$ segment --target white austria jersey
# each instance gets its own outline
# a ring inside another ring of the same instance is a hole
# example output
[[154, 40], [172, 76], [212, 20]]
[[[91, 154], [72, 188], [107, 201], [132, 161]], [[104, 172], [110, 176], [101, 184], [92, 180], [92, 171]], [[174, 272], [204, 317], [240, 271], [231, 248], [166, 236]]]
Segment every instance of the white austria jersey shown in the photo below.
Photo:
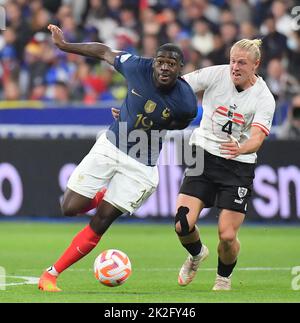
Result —
[[[194, 130], [191, 136], [190, 143], [201, 146], [210, 153], [217, 156], [224, 157], [220, 152], [220, 144], [230, 140], [229, 135], [233, 136], [237, 140], [242, 143], [250, 137], [250, 130], [251, 126], [257, 126], [267, 135], [269, 134], [275, 108], [275, 101], [266, 84], [259, 76], [254, 85], [244, 91], [238, 92], [233, 83], [230, 76], [230, 65], [220, 65], [204, 68], [184, 75], [184, 78], [189, 84], [195, 92], [204, 90], [202, 105], [203, 107], [203, 116], [199, 127]], [[256, 163], [256, 153], [244, 154], [233, 159], [241, 162], [252, 163]]]

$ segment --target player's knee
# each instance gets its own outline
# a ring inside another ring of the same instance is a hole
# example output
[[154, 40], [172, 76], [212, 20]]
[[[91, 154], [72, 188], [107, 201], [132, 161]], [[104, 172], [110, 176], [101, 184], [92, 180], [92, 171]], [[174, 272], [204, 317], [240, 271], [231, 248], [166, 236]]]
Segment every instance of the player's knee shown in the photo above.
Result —
[[108, 203], [106, 202], [101, 204], [100, 208], [98, 208], [96, 213], [91, 220], [90, 223], [91, 228], [99, 235], [103, 235], [110, 226], [122, 213], [121, 211], [112, 206]]
[[219, 237], [220, 241], [228, 243], [231, 243], [235, 241], [236, 239], [236, 232], [232, 229], [230, 228], [225, 230], [219, 231]]
[[63, 201], [61, 205], [61, 211], [64, 216], [71, 217], [76, 216], [77, 212], [72, 205], [72, 204], [65, 201]]
[[189, 212], [189, 208], [181, 206], [181, 207], [178, 208], [177, 213], [175, 217], [175, 230], [178, 235], [183, 236], [189, 234], [190, 230], [189, 224], [187, 219], [187, 215]]
[[103, 215], [96, 214], [91, 220], [90, 223], [91, 228], [98, 234], [101, 235], [103, 235], [111, 225], [115, 218], [111, 216]]

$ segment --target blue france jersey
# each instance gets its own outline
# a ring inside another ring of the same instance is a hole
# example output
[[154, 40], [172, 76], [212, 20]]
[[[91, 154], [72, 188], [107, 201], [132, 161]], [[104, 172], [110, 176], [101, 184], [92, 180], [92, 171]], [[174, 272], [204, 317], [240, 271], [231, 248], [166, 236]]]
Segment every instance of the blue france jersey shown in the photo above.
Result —
[[155, 165], [157, 161], [168, 126], [172, 120], [179, 121], [191, 121], [197, 114], [197, 101], [192, 89], [185, 80], [179, 78], [173, 88], [167, 91], [163, 91], [155, 86], [153, 78], [153, 59], [144, 58], [127, 53], [123, 53], [116, 57], [114, 65], [116, 69], [126, 78], [128, 87], [128, 93], [120, 109], [120, 114], [119, 119], [114, 121], [111, 125], [106, 137], [122, 151], [146, 165]]

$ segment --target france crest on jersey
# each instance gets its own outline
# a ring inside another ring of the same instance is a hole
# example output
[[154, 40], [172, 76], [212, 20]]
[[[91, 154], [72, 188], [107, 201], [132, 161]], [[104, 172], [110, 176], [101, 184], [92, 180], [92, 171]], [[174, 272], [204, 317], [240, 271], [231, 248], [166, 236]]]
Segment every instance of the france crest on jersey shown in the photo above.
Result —
[[197, 101], [194, 92], [185, 80], [179, 78], [176, 82], [174, 87], [167, 91], [163, 91], [155, 86], [153, 78], [153, 59], [140, 57], [124, 52], [115, 58], [114, 67], [127, 79], [128, 93], [120, 109], [120, 114], [119, 119], [114, 121], [111, 125], [107, 133], [107, 138], [122, 151], [146, 165], [155, 165], [157, 161], [168, 126], [172, 120], [184, 121], [185, 120], [190, 121], [197, 115]]

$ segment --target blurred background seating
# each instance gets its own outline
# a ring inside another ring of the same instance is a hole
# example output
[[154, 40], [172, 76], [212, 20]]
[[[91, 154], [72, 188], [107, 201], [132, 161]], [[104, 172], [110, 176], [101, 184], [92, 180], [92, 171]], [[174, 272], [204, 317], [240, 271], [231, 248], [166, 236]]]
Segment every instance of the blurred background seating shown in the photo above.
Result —
[[[62, 107], [106, 107], [117, 106], [126, 95], [126, 85], [122, 76], [105, 63], [61, 52], [53, 46], [47, 27], [49, 23], [58, 24], [64, 32], [66, 40], [72, 42], [101, 41], [114, 48], [149, 57], [154, 56], [157, 46], [166, 42], [173, 42], [182, 47], [185, 57], [184, 73], [206, 66], [228, 63], [230, 46], [240, 38], [263, 38], [263, 58], [259, 73], [265, 79], [277, 102], [272, 138], [278, 137], [278, 132], [287, 119], [293, 98], [300, 94], [300, 28], [293, 22], [292, 8], [299, 5], [299, 1], [241, 0], [134, 0], [1, 0], [0, 4], [6, 9], [6, 30], [0, 32], [0, 96], [2, 109], [12, 107], [10, 101], [28, 100], [42, 102], [45, 108], [51, 106]], [[201, 96], [199, 96], [199, 108], [201, 111]]]

